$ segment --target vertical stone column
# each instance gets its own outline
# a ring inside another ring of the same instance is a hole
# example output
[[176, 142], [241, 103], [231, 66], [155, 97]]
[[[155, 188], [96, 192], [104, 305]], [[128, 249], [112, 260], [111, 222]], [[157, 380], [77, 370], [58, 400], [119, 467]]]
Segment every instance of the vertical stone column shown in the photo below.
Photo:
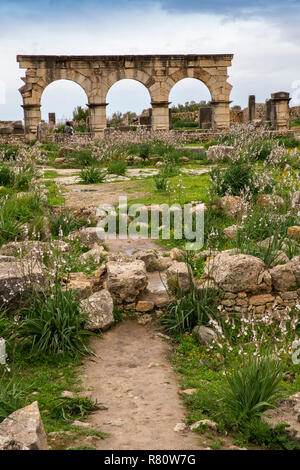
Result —
[[24, 110], [24, 118], [25, 136], [28, 141], [32, 140], [36, 138], [37, 138], [37, 127], [38, 125], [41, 121], [41, 117], [40, 104], [23, 104], [22, 106]]
[[87, 105], [89, 108], [89, 121], [92, 135], [95, 140], [104, 138], [104, 130], [106, 127], [106, 107], [109, 103], [90, 103]]
[[199, 121], [199, 125], [200, 129], [211, 129], [212, 125], [212, 107], [200, 107], [199, 109], [199, 113], [198, 117]]
[[169, 115], [169, 104], [171, 104], [167, 101], [162, 101], [156, 102], [152, 101], [151, 103], [152, 107], [152, 129], [155, 130], [169, 130], [170, 128]]
[[56, 124], [56, 117], [55, 113], [50, 113], [48, 114], [48, 118], [49, 126], [52, 128], [54, 128]]
[[225, 130], [230, 128], [230, 105], [231, 101], [223, 100], [215, 100], [210, 102], [213, 109], [212, 116], [212, 126], [214, 130], [219, 131]]
[[250, 95], [248, 98], [248, 121], [252, 122], [251, 121], [255, 120], [256, 114], [256, 108], [255, 95]]
[[289, 129], [289, 103], [291, 99], [288, 92], [279, 92], [271, 94], [271, 99], [274, 104], [275, 119], [275, 129], [279, 131], [285, 131]]

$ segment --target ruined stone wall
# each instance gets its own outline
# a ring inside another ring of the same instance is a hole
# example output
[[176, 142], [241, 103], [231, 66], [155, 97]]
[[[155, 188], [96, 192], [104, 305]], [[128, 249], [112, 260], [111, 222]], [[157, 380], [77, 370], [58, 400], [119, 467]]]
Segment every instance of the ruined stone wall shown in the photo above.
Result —
[[79, 146], [91, 145], [93, 142], [92, 134], [90, 133], [75, 133], [73, 137], [71, 138], [66, 135], [63, 133], [51, 133], [53, 134], [48, 134], [47, 139], [48, 142], [59, 143], [71, 145], [81, 145]]
[[231, 108], [230, 113], [230, 122], [236, 124], [240, 124], [244, 122], [243, 119], [243, 111], [241, 110], [232, 110]]
[[289, 261], [285, 254], [281, 255], [287, 259], [284, 264], [278, 264], [272, 267], [267, 268], [262, 260], [253, 256], [244, 254], [240, 254], [233, 250], [228, 250], [212, 256], [208, 256], [206, 262], [203, 275], [199, 282], [198, 288], [206, 288], [215, 289], [220, 297], [220, 312], [227, 314], [233, 313], [242, 314], [250, 313], [257, 314], [262, 314], [266, 312], [276, 312], [286, 311], [287, 308], [293, 308], [300, 304], [300, 256], [296, 256]]
[[292, 308], [300, 303], [300, 289], [293, 291], [273, 291], [270, 293], [263, 293], [255, 295], [244, 292], [243, 291], [238, 293], [226, 292], [223, 293], [221, 303], [223, 313], [229, 313], [244, 314], [248, 312], [252, 314], [262, 314], [268, 311], [285, 311], [287, 307]]
[[291, 119], [299, 118], [300, 116], [300, 106], [294, 106], [296, 107], [291, 107], [290, 110], [290, 115]]
[[0, 144], [11, 145], [18, 145], [23, 144], [26, 142], [25, 135], [20, 135], [4, 134], [0, 134]]

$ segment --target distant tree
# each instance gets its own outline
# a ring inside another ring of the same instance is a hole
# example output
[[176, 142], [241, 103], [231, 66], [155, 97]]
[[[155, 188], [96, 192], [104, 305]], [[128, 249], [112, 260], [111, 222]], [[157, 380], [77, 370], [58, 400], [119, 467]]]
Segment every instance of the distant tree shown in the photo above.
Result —
[[89, 111], [88, 108], [84, 108], [81, 106], [77, 106], [73, 111], [73, 120], [76, 121], [80, 121], [84, 120], [85, 121], [89, 115]]
[[241, 110], [241, 106], [237, 105], [235, 105], [230, 108], [233, 110]]
[[191, 112], [198, 111], [200, 106], [210, 106], [210, 103], [208, 103], [204, 100], [199, 101], [201, 102], [196, 102], [193, 100], [191, 101], [186, 101], [184, 105], [182, 104], [174, 105], [171, 107], [172, 113]]

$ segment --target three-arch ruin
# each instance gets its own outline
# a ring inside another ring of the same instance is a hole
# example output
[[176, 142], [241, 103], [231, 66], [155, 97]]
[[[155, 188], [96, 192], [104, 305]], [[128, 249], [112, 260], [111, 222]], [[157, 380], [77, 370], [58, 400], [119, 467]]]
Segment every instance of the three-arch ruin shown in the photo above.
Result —
[[54, 56], [20, 55], [16, 57], [21, 69], [27, 69], [25, 75], [22, 79], [26, 84], [19, 90], [22, 95], [24, 112], [25, 134], [28, 139], [36, 138], [37, 127], [41, 120], [41, 99], [44, 89], [52, 82], [63, 79], [72, 81], [80, 85], [87, 95], [90, 118], [90, 127], [94, 138], [98, 139], [103, 137], [106, 126], [106, 96], [111, 86], [122, 79], [131, 79], [139, 81], [148, 89], [151, 98], [152, 114], [152, 126], [154, 130], [169, 130], [169, 94], [173, 86], [179, 81], [185, 78], [194, 78], [199, 80], [207, 86], [211, 95], [211, 104], [213, 108], [213, 126], [216, 131], [230, 128], [230, 94], [232, 87], [227, 81], [228, 77], [228, 67], [232, 65], [233, 54], [219, 54], [217, 55], [161, 55], [109, 56]]

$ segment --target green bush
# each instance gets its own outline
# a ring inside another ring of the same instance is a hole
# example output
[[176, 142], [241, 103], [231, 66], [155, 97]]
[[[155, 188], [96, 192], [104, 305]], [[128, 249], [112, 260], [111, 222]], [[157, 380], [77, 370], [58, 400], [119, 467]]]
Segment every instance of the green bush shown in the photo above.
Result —
[[[277, 139], [280, 145], [284, 145], [287, 148], [294, 148], [299, 147], [300, 143], [294, 136], [284, 136], [280, 137], [277, 137]], [[300, 120], [299, 118], [299, 122], [300, 124]]]
[[80, 172], [79, 179], [79, 180], [81, 184], [92, 184], [103, 183], [105, 180], [107, 173], [103, 170], [99, 168], [95, 167], [91, 167], [91, 168], [84, 169]]
[[32, 298], [29, 306], [21, 310], [20, 314], [23, 319], [19, 322], [18, 335], [22, 340], [24, 347], [29, 347], [31, 351], [32, 355], [47, 354], [53, 355], [62, 354], [69, 356], [76, 356], [80, 354], [90, 354], [91, 352], [87, 344], [87, 338], [91, 333], [84, 329], [84, 324], [85, 316], [79, 310], [79, 300], [76, 300], [72, 291], [62, 290], [58, 285], [46, 292], [42, 292]]
[[165, 165], [160, 168], [159, 172], [159, 176], [164, 178], [168, 178], [176, 176], [178, 176], [180, 172], [179, 168], [171, 161], [169, 160], [167, 161], [166, 161]]
[[19, 148], [18, 146], [9, 146], [1, 144], [0, 145], [0, 154], [2, 157], [3, 161], [12, 161], [16, 160], [17, 157], [20, 149]]
[[254, 185], [254, 172], [250, 164], [240, 160], [230, 165], [227, 169], [223, 170], [219, 168], [214, 169], [210, 172], [211, 184], [213, 193], [218, 195], [223, 196], [229, 193], [234, 196], [238, 196], [242, 194], [241, 193], [250, 189], [251, 193], [255, 193], [256, 191]]
[[280, 389], [280, 383], [283, 377], [283, 370], [282, 365], [279, 361], [268, 356], [257, 357], [253, 355], [249, 355], [240, 366], [231, 373], [227, 373], [227, 386], [224, 390], [223, 401], [233, 423], [239, 424], [258, 416], [267, 409], [273, 407], [279, 397]]
[[199, 124], [197, 122], [186, 120], [187, 121], [181, 120], [177, 120], [172, 123], [172, 127], [173, 129], [190, 128], [199, 128]]
[[149, 143], [142, 143], [141, 145], [140, 143], [139, 153], [139, 157], [144, 159], [145, 160], [149, 157], [151, 149], [151, 144]]
[[8, 165], [3, 165], [0, 169], [0, 185], [2, 186], [11, 187], [14, 185], [15, 179], [15, 175]]
[[156, 188], [159, 191], [166, 191], [167, 189], [167, 183], [168, 185], [167, 179], [163, 176], [156, 175], [155, 177], [154, 175], [154, 180]]
[[264, 140], [262, 143], [260, 142], [253, 146], [254, 154], [256, 155], [256, 159], [260, 161], [265, 161], [269, 156], [274, 146], [274, 141], [270, 140]]
[[0, 185], [13, 188], [18, 191], [28, 191], [29, 188], [32, 181], [37, 177], [37, 173], [35, 167], [31, 164], [26, 164], [18, 168], [15, 173], [8, 165], [3, 165], [0, 170]]
[[77, 152], [77, 153], [72, 154], [72, 158], [74, 158], [80, 166], [86, 167], [89, 166], [94, 165], [97, 163], [95, 157], [92, 155], [92, 151], [87, 149], [86, 150], [82, 150]]
[[114, 174], [122, 176], [124, 176], [126, 172], [127, 166], [127, 164], [124, 158], [120, 158], [118, 159], [114, 159], [109, 163], [108, 168], [107, 170], [109, 174]]
[[250, 442], [260, 446], [260, 447], [275, 450], [300, 450], [300, 444], [290, 438], [284, 431], [284, 429], [289, 426], [283, 423], [278, 425], [273, 428], [259, 417], [253, 417], [250, 421], [246, 421], [241, 427], [243, 434], [243, 438], [248, 440]]

